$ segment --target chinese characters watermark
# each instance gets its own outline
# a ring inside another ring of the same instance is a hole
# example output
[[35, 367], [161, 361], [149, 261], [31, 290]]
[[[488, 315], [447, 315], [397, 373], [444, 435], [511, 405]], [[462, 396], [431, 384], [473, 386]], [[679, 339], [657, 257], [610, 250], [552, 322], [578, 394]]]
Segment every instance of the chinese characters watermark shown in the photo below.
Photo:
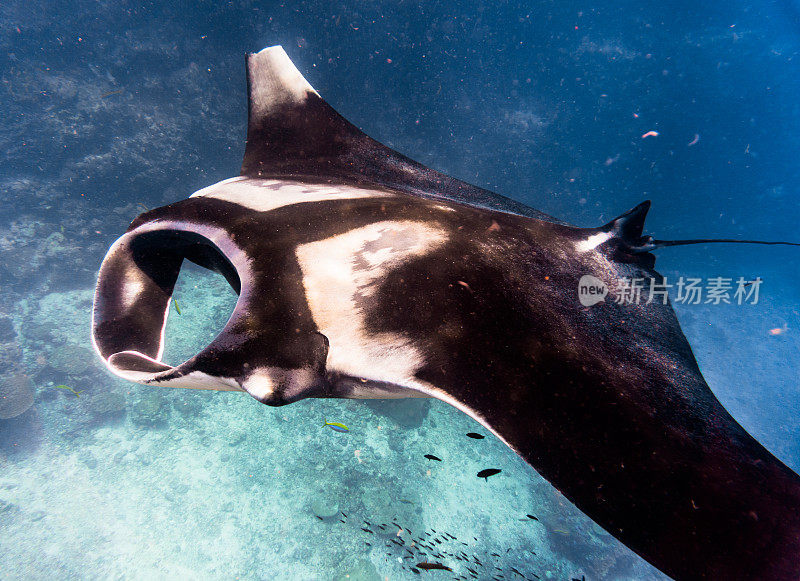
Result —
[[667, 304], [670, 289], [674, 289], [673, 294], [673, 302], [680, 304], [758, 304], [760, 288], [763, 281], [759, 276], [754, 279], [723, 277], [709, 277], [705, 279], [680, 276], [676, 282], [670, 283], [666, 276], [660, 279], [652, 278], [623, 277], [616, 280], [616, 286], [612, 289], [603, 281], [591, 275], [583, 275], [578, 283], [578, 296], [582, 306], [590, 306], [606, 301], [607, 296], [617, 304], [649, 304], [653, 302]]

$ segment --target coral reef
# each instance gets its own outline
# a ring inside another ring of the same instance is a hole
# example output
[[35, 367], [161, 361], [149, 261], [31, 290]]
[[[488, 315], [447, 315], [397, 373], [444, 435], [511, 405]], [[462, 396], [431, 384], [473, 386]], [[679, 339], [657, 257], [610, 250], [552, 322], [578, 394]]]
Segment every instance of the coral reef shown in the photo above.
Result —
[[137, 426], [150, 428], [164, 426], [168, 417], [170, 404], [161, 391], [156, 387], [148, 390], [141, 394], [138, 400], [132, 405], [129, 416], [131, 421]]
[[417, 399], [381, 400], [363, 400], [363, 403], [373, 411], [378, 414], [392, 419], [398, 426], [411, 429], [420, 427], [423, 423], [428, 414], [431, 405], [429, 400], [422, 398]]
[[84, 396], [84, 401], [87, 409], [92, 414], [94, 422], [104, 424], [119, 420], [125, 416], [126, 408], [126, 400], [124, 395], [114, 391], [97, 391]]
[[96, 355], [89, 349], [75, 344], [69, 343], [64, 345], [54, 347], [48, 360], [48, 365], [58, 372], [71, 376], [78, 376], [83, 374], [89, 367], [95, 363]]
[[359, 558], [354, 563], [349, 566], [345, 567], [343, 573], [335, 577], [335, 581], [384, 581], [373, 564], [367, 559], [363, 558]]
[[338, 504], [324, 497], [319, 496], [312, 500], [310, 508], [312, 513], [316, 516], [322, 518], [331, 518], [337, 515], [339, 510]]
[[0, 343], [10, 342], [16, 339], [16, 332], [14, 328], [13, 321], [10, 317], [0, 316]]
[[34, 391], [30, 378], [22, 373], [14, 373], [0, 377], [0, 420], [10, 419], [19, 416], [29, 409], [34, 404]]

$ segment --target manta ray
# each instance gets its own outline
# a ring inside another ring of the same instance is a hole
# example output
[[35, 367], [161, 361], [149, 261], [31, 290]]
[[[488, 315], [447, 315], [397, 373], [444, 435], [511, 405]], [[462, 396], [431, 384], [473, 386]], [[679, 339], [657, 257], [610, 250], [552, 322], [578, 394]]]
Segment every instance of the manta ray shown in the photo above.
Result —
[[[240, 175], [195, 192], [187, 199], [142, 213], [110, 248], [100, 270], [93, 306], [92, 343], [111, 373], [150, 386], [244, 391], [262, 403], [277, 407], [306, 398], [435, 398], [455, 406], [491, 431], [594, 521], [658, 569], [676, 579], [797, 579], [800, 575], [800, 478], [749, 435], [723, 407], [706, 383], [668, 300], [620, 301], [614, 282], [629, 278], [662, 283], [652, 250], [669, 244], [643, 234], [648, 201], [597, 228], [578, 228], [520, 203], [432, 170], [373, 140], [341, 116], [311, 87], [280, 46], [247, 55], [249, 110], [246, 148]], [[174, 368], [162, 361], [165, 329], [172, 293], [184, 259], [222, 274], [239, 296], [226, 326], [204, 350]], [[579, 300], [578, 283], [586, 274], [608, 285], [606, 300], [588, 307]]]

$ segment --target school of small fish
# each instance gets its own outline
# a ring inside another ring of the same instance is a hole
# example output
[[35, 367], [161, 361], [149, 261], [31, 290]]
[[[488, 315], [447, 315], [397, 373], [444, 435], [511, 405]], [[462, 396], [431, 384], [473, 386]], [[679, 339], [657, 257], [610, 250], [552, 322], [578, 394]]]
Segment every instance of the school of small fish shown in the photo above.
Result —
[[[369, 538], [363, 542], [371, 551], [380, 550], [386, 553], [386, 558], [398, 561], [402, 569], [418, 576], [425, 572], [440, 576], [444, 573], [454, 573], [453, 581], [470, 581], [476, 579], [490, 579], [494, 581], [503, 581], [510, 579], [539, 580], [540, 576], [531, 572], [524, 573], [518, 568], [507, 565], [506, 557], [494, 552], [488, 555], [476, 553], [474, 547], [479, 541], [473, 536], [471, 541], [465, 542], [449, 532], [441, 532], [432, 528], [416, 534], [409, 528], [395, 519], [387, 523], [378, 523], [362, 519], [355, 525]], [[477, 476], [487, 480], [491, 476], [501, 473], [500, 469], [490, 468], [479, 471]], [[350, 429], [342, 423], [325, 421], [325, 425], [336, 431], [346, 432]], [[526, 514], [518, 521], [530, 523], [540, 521], [534, 514]], [[352, 524], [346, 513], [340, 512], [341, 517], [337, 517], [338, 522], [347, 525]], [[432, 454], [425, 454], [424, 458], [430, 461], [442, 462], [442, 459]], [[481, 434], [470, 432], [466, 436], [478, 440], [486, 438]], [[335, 519], [316, 516], [320, 521], [332, 523]], [[409, 499], [398, 499], [402, 504], [415, 504]], [[550, 532], [570, 534], [562, 529], [555, 529]], [[506, 554], [513, 549], [507, 548]]]
[[[530, 581], [541, 579], [539, 575], [530, 571], [522, 573], [523, 566], [516, 567], [507, 565], [506, 556], [496, 552], [488, 554], [475, 552], [474, 545], [480, 542], [475, 536], [470, 542], [461, 541], [456, 535], [431, 528], [419, 533], [415, 533], [396, 519], [386, 523], [378, 523], [362, 519], [357, 525], [359, 529], [370, 536], [363, 542], [372, 551], [384, 551], [386, 560], [396, 560], [401, 563], [401, 569], [417, 575], [427, 572], [442, 572], [437, 574], [441, 577], [444, 572], [455, 573], [451, 578], [455, 581], [466, 581], [490, 579], [494, 581], [503, 581], [507, 579], [522, 579]], [[341, 511], [338, 522], [348, 525], [347, 514]], [[535, 516], [527, 514], [524, 522], [539, 521]], [[323, 522], [327, 520], [321, 517], [316, 517]], [[512, 548], [507, 548], [506, 555], [510, 552]]]

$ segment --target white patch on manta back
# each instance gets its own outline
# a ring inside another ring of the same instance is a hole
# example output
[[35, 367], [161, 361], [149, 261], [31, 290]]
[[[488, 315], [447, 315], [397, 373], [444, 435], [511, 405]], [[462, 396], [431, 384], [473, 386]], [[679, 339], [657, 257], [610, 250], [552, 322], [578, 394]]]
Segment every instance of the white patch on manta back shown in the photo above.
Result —
[[322, 184], [310, 184], [293, 181], [238, 177], [224, 180], [195, 192], [191, 197], [208, 197], [234, 203], [253, 210], [266, 212], [294, 204], [334, 200], [387, 197], [392, 195], [386, 192], [344, 185]]
[[602, 232], [590, 236], [586, 239], [575, 244], [575, 247], [578, 252], [587, 252], [593, 250], [597, 247], [613, 237], [613, 233], [607, 232]]
[[302, 272], [307, 301], [317, 328], [329, 339], [330, 344], [327, 361], [327, 370], [366, 379], [407, 386], [412, 383], [415, 372], [424, 364], [424, 355], [413, 343], [410, 338], [398, 333], [369, 333], [364, 319], [366, 315], [358, 303], [358, 298], [372, 296], [379, 281], [391, 270], [414, 258], [422, 256], [441, 246], [448, 238], [446, 231], [432, 224], [410, 221], [382, 221], [323, 240], [297, 246], [296, 254]]

